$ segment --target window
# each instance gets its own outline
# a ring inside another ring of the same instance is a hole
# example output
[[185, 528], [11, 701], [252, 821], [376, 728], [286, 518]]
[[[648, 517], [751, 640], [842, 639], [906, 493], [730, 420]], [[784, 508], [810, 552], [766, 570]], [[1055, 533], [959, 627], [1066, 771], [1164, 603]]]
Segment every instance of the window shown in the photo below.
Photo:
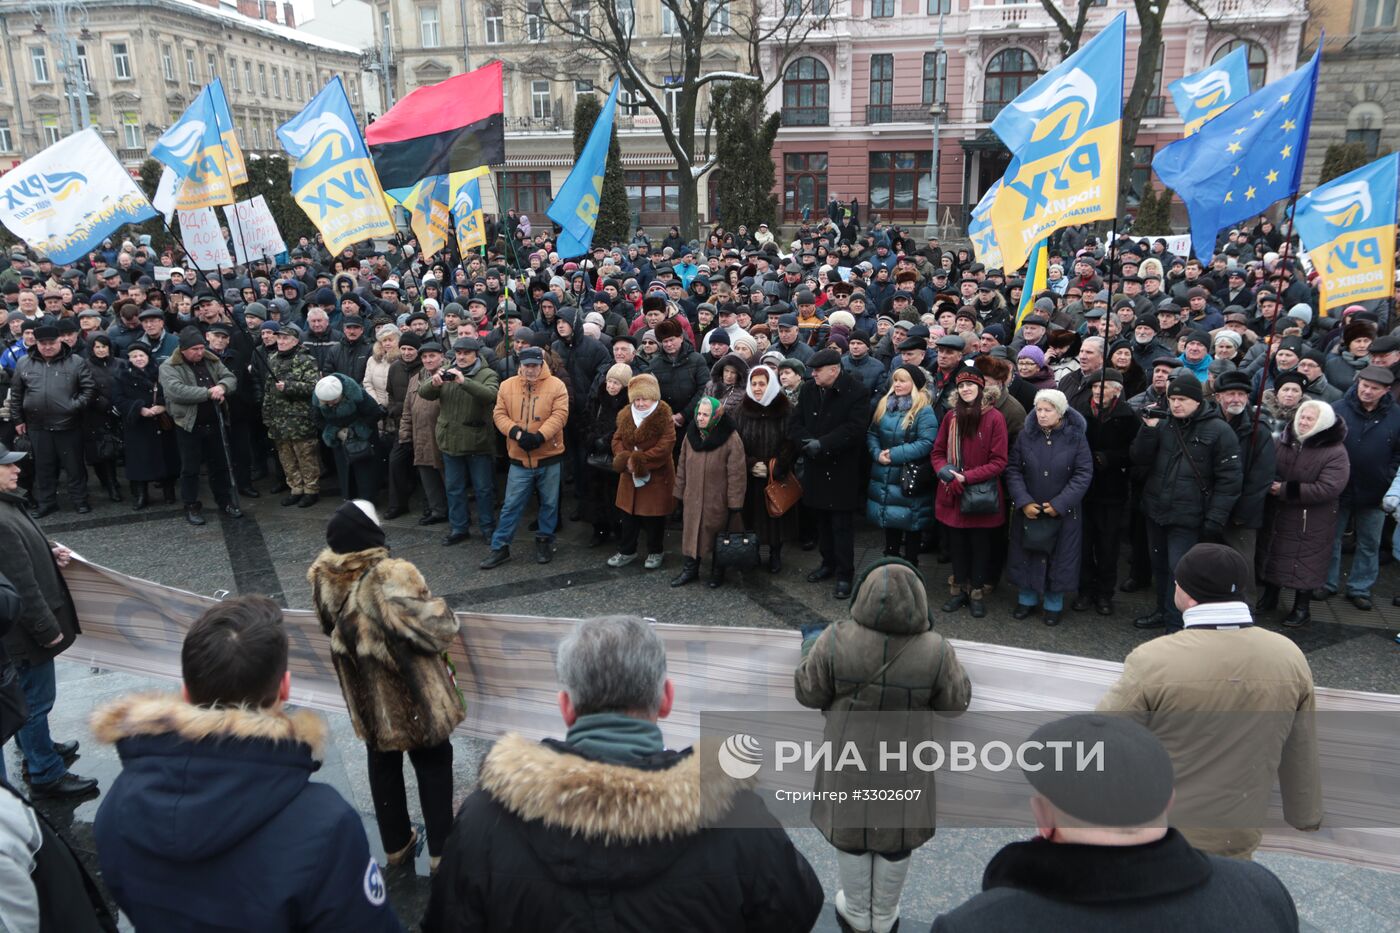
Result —
[[926, 52], [923, 58], [922, 102], [927, 108], [935, 103], [942, 104], [946, 103], [947, 63], [947, 52]]
[[667, 7], [663, 6], [661, 12], [662, 16], [661, 29], [661, 35], [669, 37], [679, 35], [677, 20], [674, 11]]
[[1356, 5], [1360, 19], [1357, 31], [1382, 29], [1386, 30], [1394, 28], [1396, 24], [1397, 5], [1396, 0], [1363, 0]]
[[296, 99], [297, 101], [301, 101], [305, 100], [303, 84], [303, 74], [299, 71], [295, 73]]
[[630, 36], [633, 30], [635, 22], [635, 13], [634, 0], [615, 0], [615, 11], [621, 33], [625, 36]]
[[830, 0], [784, 0], [784, 16], [789, 20], [800, 19], [805, 16], [809, 16], [814, 19], [820, 19], [829, 15], [831, 5]]
[[871, 0], [871, 14], [872, 18], [889, 18], [894, 16], [895, 12], [895, 0]]
[[126, 42], [116, 42], [111, 45], [112, 51], [114, 74], [115, 79], [129, 79], [133, 77], [128, 46]]
[[675, 126], [679, 113], [682, 77], [672, 75], [664, 78], [663, 101], [664, 109], [671, 123]]
[[926, 0], [926, 9], [928, 15], [950, 14], [952, 12], [951, 5], [951, 0]]
[[674, 213], [679, 211], [679, 188], [674, 170], [643, 170], [624, 172], [624, 181], [627, 193], [630, 213], [634, 216], [646, 213]]
[[13, 141], [8, 118], [0, 118], [0, 151], [8, 152], [13, 151]]
[[273, 96], [280, 99], [282, 97], [281, 80], [281, 74], [277, 67], [274, 66], [271, 71], [272, 86], [273, 92]]
[[240, 91], [240, 74], [237, 62], [235, 58], [230, 55], [229, 62], [229, 67], [230, 83], [233, 90]]
[[1251, 41], [1240, 39], [1235, 39], [1222, 45], [1215, 53], [1212, 58], [1212, 65], [1241, 46], [1247, 47], [1248, 72], [1251, 91], [1258, 91], [1265, 83], [1267, 67], [1267, 57], [1262, 47]]
[[543, 215], [553, 199], [550, 180], [550, 173], [546, 171], [524, 171], [522, 172], [501, 172], [499, 189], [501, 201], [500, 210], [504, 212], [513, 209], [519, 213]]
[[552, 115], [552, 98], [549, 80], [533, 80], [531, 84], [531, 116], [537, 120], [548, 120]]
[[78, 70], [82, 77], [83, 82], [91, 87], [92, 80], [90, 66], [85, 45], [79, 43], [75, 48], [78, 61]]
[[525, 26], [526, 40], [532, 42], [541, 42], [545, 39], [546, 27], [541, 3], [531, 3], [527, 8]]
[[869, 158], [869, 210], [887, 216], [917, 217], [928, 212], [927, 198], [931, 197], [933, 187], [931, 181], [932, 155], [931, 151], [871, 152]]
[[212, 82], [219, 77], [218, 73], [217, 54], [209, 51], [206, 55], [206, 68], [208, 81]]
[[806, 210], [819, 215], [827, 203], [827, 179], [828, 157], [826, 153], [787, 153], [784, 157], [784, 213], [792, 219], [800, 218]]
[[55, 144], [61, 139], [61, 132], [59, 126], [59, 120], [57, 115], [47, 115], [40, 118], [40, 123], [43, 131], [44, 141], [46, 146]]
[[729, 0], [707, 0], [707, 5], [706, 13], [708, 22], [707, 32], [712, 35], [722, 35], [729, 32], [730, 22], [730, 12], [728, 6]]
[[1364, 146], [1367, 158], [1374, 159], [1377, 155], [1379, 147], [1381, 133], [1381, 129], [1364, 128], [1346, 130], [1345, 143], [1358, 143]]
[[123, 143], [125, 147], [131, 149], [144, 149], [145, 143], [138, 112], [122, 112]]
[[261, 92], [265, 97], [268, 93], [268, 82], [265, 64], [259, 63], [258, 68], [259, 84]]
[[782, 124], [788, 126], [816, 126], [827, 125], [829, 121], [829, 73], [823, 62], [811, 57], [801, 57], [789, 64], [783, 75], [783, 97]]
[[172, 48], [169, 44], [163, 44], [161, 47], [162, 71], [164, 78], [168, 81], [176, 81], [176, 76]]
[[30, 54], [33, 77], [35, 83], [46, 84], [51, 81], [47, 59], [46, 49], [41, 46], [30, 47]]
[[574, 80], [574, 90], [576, 94], [592, 93], [594, 90], [594, 83], [590, 80]]
[[505, 30], [502, 9], [498, 6], [492, 5], [486, 7], [484, 13], [484, 28], [485, 43], [489, 45], [496, 45], [505, 43]]
[[618, 109], [621, 113], [635, 117], [640, 113], [644, 98], [642, 94], [628, 79], [624, 78], [619, 89], [618, 102]]
[[1153, 146], [1133, 146], [1132, 151], [1132, 163], [1130, 171], [1130, 191], [1127, 198], [1127, 203], [1131, 206], [1137, 206], [1141, 201], [1142, 196], [1151, 184], [1151, 163], [1154, 150]]
[[283, 85], [287, 98], [291, 99], [293, 86], [291, 73], [290, 69], [283, 67]]
[[591, 18], [587, 0], [575, 0], [570, 12], [570, 16], [575, 28], [579, 33], [586, 34], [590, 31]]
[[988, 64], [985, 75], [985, 88], [982, 119], [986, 121], [992, 120], [1003, 108], [1038, 79], [1036, 60], [1027, 51], [1012, 48], [998, 52]]
[[193, 49], [184, 49], [185, 67], [187, 77], [189, 84], [199, 84], [199, 78]]
[[246, 59], [243, 64], [244, 74], [244, 83], [248, 92], [253, 94], [255, 85], [253, 78], [252, 63]]
[[891, 122], [892, 116], [893, 80], [894, 71], [892, 54], [877, 54], [870, 57], [870, 84], [867, 123]]
[[435, 48], [441, 45], [439, 14], [438, 7], [419, 7], [420, 40], [422, 48]]

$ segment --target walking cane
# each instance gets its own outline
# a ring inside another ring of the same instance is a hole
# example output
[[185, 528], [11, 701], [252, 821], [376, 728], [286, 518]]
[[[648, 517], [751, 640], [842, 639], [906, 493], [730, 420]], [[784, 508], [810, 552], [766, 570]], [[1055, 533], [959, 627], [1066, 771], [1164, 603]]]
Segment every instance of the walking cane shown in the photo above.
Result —
[[236, 508], [241, 510], [241, 504], [238, 497], [237, 484], [233, 469], [229, 444], [229, 440], [221, 404], [215, 403], [213, 407], [219, 430], [220, 438], [225, 461], [229, 484], [229, 493], [232, 505]]

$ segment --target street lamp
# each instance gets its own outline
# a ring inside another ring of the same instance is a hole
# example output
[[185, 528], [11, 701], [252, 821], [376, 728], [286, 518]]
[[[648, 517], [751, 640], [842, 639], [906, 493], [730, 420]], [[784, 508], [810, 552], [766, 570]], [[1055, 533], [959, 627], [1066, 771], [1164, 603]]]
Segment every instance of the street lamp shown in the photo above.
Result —
[[[938, 31], [934, 48], [935, 54], [932, 102], [929, 108], [929, 113], [932, 119], [931, 188], [929, 200], [929, 214], [926, 225], [925, 239], [938, 236], [939, 176], [941, 125], [944, 108], [941, 98], [946, 96], [946, 47], [944, 41], [945, 9], [950, 0], [938, 0]], [[943, 75], [942, 95], [940, 91], [939, 71], [941, 67]]]

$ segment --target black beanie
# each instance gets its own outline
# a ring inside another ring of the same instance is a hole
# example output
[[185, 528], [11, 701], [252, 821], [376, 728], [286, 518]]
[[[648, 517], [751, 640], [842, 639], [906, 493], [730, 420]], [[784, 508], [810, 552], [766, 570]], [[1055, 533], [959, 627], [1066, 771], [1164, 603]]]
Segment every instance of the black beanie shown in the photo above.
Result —
[[927, 374], [920, 366], [906, 364], [900, 367], [910, 378], [913, 383], [916, 390], [923, 390], [927, 382]]
[[182, 350], [190, 349], [205, 345], [206, 341], [204, 336], [196, 326], [188, 325], [180, 332], [178, 340], [179, 349]]
[[1215, 543], [1200, 543], [1188, 550], [1177, 563], [1174, 578], [1183, 591], [1199, 603], [1213, 603], [1233, 601], [1246, 601], [1251, 571], [1244, 557], [1232, 547]]
[[386, 546], [385, 533], [376, 521], [354, 501], [347, 501], [338, 507], [329, 521], [326, 535], [327, 543], [333, 552], [344, 554]]
[[1204, 396], [1202, 384], [1195, 376], [1189, 373], [1185, 373], [1173, 379], [1169, 384], [1166, 397], [1181, 396], [1193, 399], [1199, 403], [1204, 401]]

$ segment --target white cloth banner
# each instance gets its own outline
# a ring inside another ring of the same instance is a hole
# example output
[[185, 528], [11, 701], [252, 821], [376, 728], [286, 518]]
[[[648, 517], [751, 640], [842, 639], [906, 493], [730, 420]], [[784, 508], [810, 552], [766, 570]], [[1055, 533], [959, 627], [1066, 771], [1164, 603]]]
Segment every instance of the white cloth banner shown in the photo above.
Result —
[[287, 248], [263, 195], [258, 195], [253, 198], [223, 207], [233, 242], [237, 260], [241, 265], [253, 260], [268, 259], [287, 252]]
[[201, 270], [208, 271], [235, 265], [229, 252], [217, 216], [211, 206], [191, 211], [179, 210], [178, 214], [184, 244], [192, 263]]
[[137, 223], [157, 215], [145, 195], [103, 142], [96, 129], [90, 127], [66, 137], [10, 170], [0, 180], [0, 220], [13, 234], [29, 243], [40, 254], [60, 264], [75, 262], [99, 246], [104, 238], [125, 224]]
[[1125, 233], [1119, 235], [1119, 241], [1129, 241], [1136, 243], [1145, 238], [1150, 243], [1154, 243], [1158, 238], [1166, 241], [1166, 250], [1173, 255], [1184, 258], [1189, 257], [1191, 248], [1191, 238], [1189, 234], [1162, 236], [1137, 236]]

